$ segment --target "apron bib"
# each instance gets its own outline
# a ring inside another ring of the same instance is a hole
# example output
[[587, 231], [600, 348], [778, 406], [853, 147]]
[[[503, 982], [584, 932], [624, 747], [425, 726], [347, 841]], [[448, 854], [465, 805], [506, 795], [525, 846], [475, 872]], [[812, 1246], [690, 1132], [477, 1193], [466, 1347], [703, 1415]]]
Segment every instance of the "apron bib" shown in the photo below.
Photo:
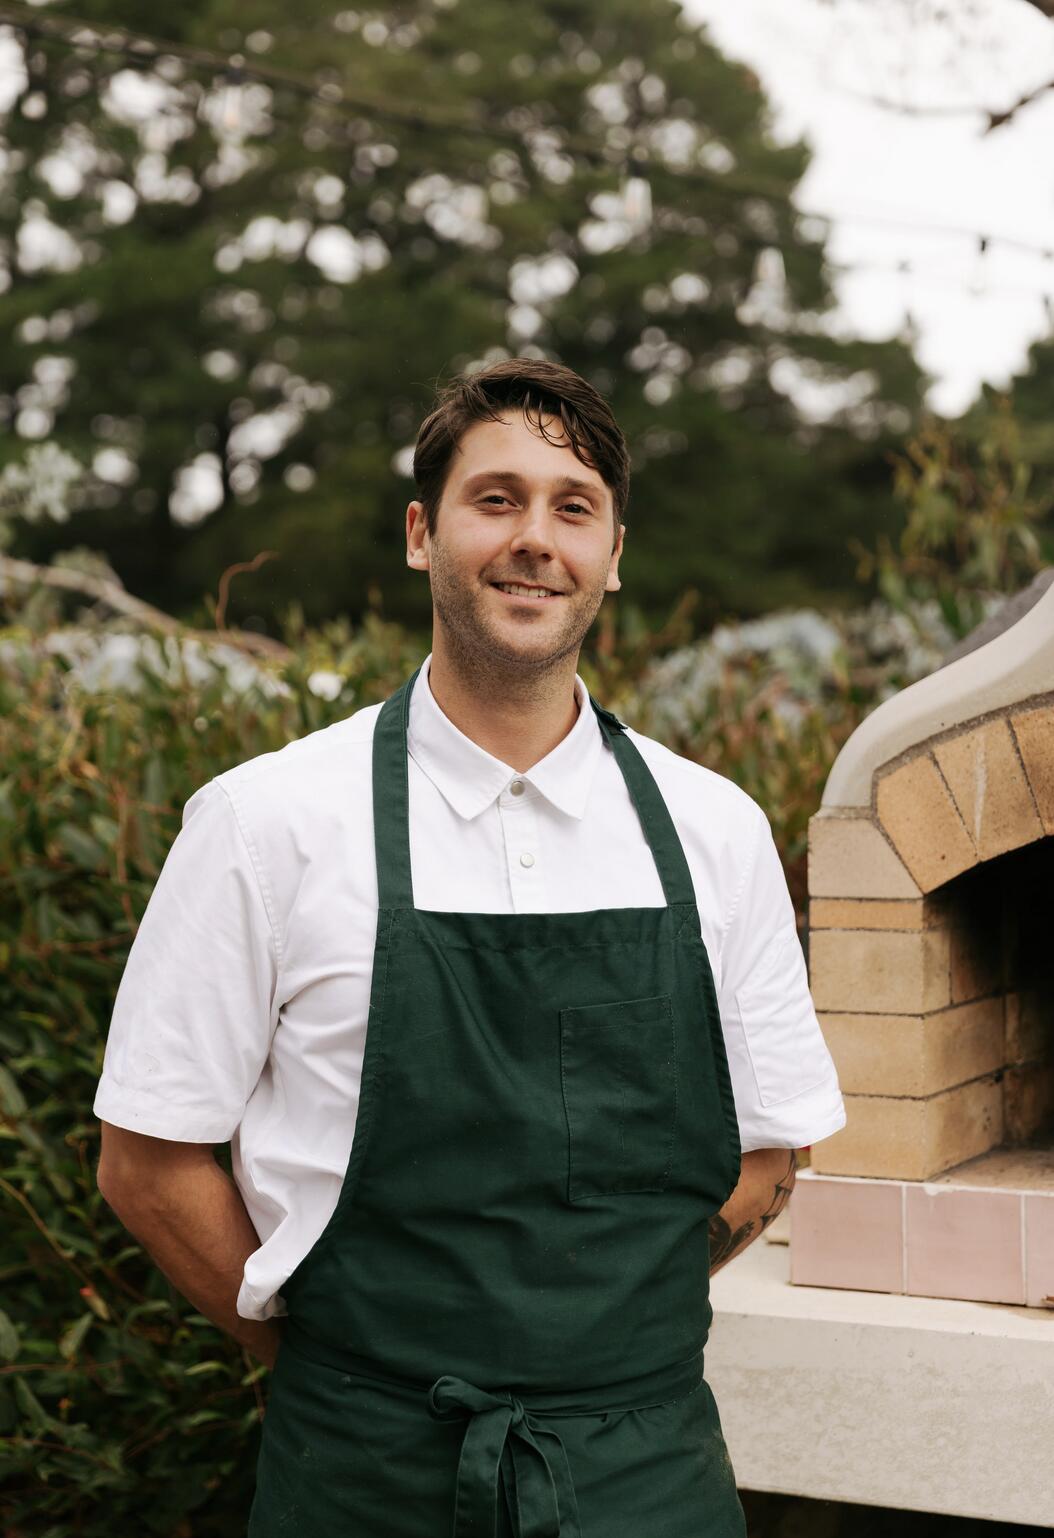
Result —
[[653, 776], [616, 717], [590, 701], [625, 779], [662, 881], [667, 907], [524, 915], [431, 912], [414, 908], [408, 826], [407, 717], [415, 675], [381, 707], [373, 744], [373, 787], [379, 914], [359, 1112], [339, 1202], [324, 1232], [281, 1290], [288, 1308], [263, 1427], [249, 1538], [743, 1538], [745, 1527], [715, 1403], [703, 1377], [703, 1352], [710, 1323], [708, 1223], [739, 1180], [739, 1136], [716, 998], [687, 861]]

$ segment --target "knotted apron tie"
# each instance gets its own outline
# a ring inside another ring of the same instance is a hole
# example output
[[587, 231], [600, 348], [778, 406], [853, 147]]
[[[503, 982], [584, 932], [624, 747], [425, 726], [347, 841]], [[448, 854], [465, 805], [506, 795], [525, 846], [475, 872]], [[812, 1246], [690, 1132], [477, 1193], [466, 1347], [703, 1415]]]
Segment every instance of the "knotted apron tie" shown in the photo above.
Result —
[[495, 1538], [502, 1497], [508, 1506], [513, 1538], [582, 1538], [577, 1500], [566, 1450], [558, 1434], [543, 1424], [567, 1418], [646, 1409], [676, 1401], [703, 1386], [703, 1353], [621, 1382], [575, 1390], [536, 1391], [521, 1398], [503, 1390], [486, 1391], [459, 1377], [444, 1374], [428, 1388], [425, 1381], [414, 1381], [390, 1373], [380, 1363], [310, 1334], [295, 1316], [283, 1319], [281, 1351], [340, 1371], [347, 1382], [370, 1383], [439, 1421], [467, 1420], [458, 1465], [452, 1538]]
[[503, 1478], [516, 1538], [581, 1538], [577, 1503], [566, 1452], [557, 1433], [542, 1428], [514, 1394], [486, 1392], [458, 1377], [442, 1376], [432, 1386], [428, 1394], [428, 1412], [438, 1421], [468, 1417], [458, 1465], [453, 1538], [496, 1538], [500, 1482]]

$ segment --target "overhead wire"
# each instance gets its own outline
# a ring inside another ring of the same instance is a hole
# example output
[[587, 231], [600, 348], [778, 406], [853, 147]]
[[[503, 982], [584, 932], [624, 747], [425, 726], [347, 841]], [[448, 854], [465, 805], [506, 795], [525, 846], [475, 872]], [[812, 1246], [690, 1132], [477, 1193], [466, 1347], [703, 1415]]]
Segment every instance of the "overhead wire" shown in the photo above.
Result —
[[[196, 68], [211, 68], [219, 78], [219, 88], [249, 81], [293, 91], [322, 108], [349, 118], [366, 115], [413, 129], [490, 138], [531, 152], [530, 132], [481, 113], [474, 116], [405, 104], [257, 61], [249, 61], [241, 53], [225, 54], [115, 26], [106, 26], [67, 16], [48, 16], [32, 6], [0, 2], [0, 21], [26, 36], [64, 43], [77, 53], [120, 57], [141, 68], [155, 66], [160, 60], [174, 57]], [[793, 189], [775, 182], [650, 159], [650, 152], [639, 144], [619, 149], [560, 130], [554, 148], [578, 156], [607, 170], [641, 175], [657, 171], [739, 201], [770, 197], [788, 198]], [[1049, 263], [1054, 287], [1054, 249], [1010, 236], [952, 225], [928, 224], [894, 215], [827, 211], [790, 205], [801, 219], [816, 219], [830, 226], [851, 225], [970, 240], [982, 259], [996, 247], [1028, 254]], [[906, 274], [904, 262], [890, 267], [872, 261], [838, 262], [824, 256], [826, 270], [843, 274], [887, 271], [918, 278], [918, 268]], [[1051, 290], [1001, 284], [995, 287], [987, 276], [982, 290], [1050, 300]], [[736, 232], [736, 239], [760, 250], [778, 245], [776, 239]], [[150, 115], [186, 118], [182, 110], [160, 103]], [[977, 279], [964, 280], [958, 275], [939, 281], [960, 283], [970, 292], [977, 293]], [[0, 73], [25, 76], [26, 70], [0, 65]], [[535, 131], [543, 136], [554, 131], [550, 124], [539, 123]], [[266, 115], [279, 118], [271, 103]], [[164, 81], [178, 90], [178, 82]]]
[[[227, 55], [115, 27], [107, 27], [66, 16], [47, 16], [31, 6], [0, 3], [0, 19], [28, 36], [60, 41], [85, 52], [122, 56], [143, 67], [168, 56], [214, 70], [222, 76], [236, 70], [242, 79], [288, 89], [341, 116], [368, 115], [409, 126], [479, 137], [481, 133], [498, 141], [529, 148], [529, 132], [487, 112], [473, 114], [395, 101], [329, 80], [320, 82], [298, 72], [246, 59], [242, 54]], [[607, 169], [630, 168], [650, 162], [649, 151], [639, 144], [628, 148], [603, 146], [587, 137], [560, 132], [560, 148]], [[687, 173], [691, 180], [726, 195], [736, 193], [758, 197], [786, 197], [788, 189], [782, 182], [739, 178], [694, 167]], [[542, 135], [552, 131], [552, 125], [537, 123], [536, 132]]]
[[[118, 27], [100, 27], [100, 23], [43, 14], [37, 8], [4, 0], [0, 5], [0, 20], [27, 35], [61, 41], [82, 52], [119, 55], [139, 65], [150, 65], [167, 56], [216, 71], [219, 75], [292, 90], [321, 106], [350, 116], [365, 112], [379, 119], [419, 127], [486, 135], [525, 147], [526, 131], [483, 112], [470, 117], [462, 112], [406, 104], [293, 71], [247, 59], [242, 53], [225, 54]], [[558, 147], [612, 170], [651, 166], [731, 198], [786, 197], [790, 189], [780, 182], [652, 160], [649, 147], [638, 144], [621, 150], [560, 130]], [[951, 226], [864, 215], [853, 215], [850, 221], [877, 227], [970, 237], [1043, 256], [1051, 255], [1047, 249], [1017, 238]], [[803, 216], [843, 222], [847, 216], [814, 209], [798, 209]], [[536, 130], [544, 135], [552, 127], [540, 122]]]

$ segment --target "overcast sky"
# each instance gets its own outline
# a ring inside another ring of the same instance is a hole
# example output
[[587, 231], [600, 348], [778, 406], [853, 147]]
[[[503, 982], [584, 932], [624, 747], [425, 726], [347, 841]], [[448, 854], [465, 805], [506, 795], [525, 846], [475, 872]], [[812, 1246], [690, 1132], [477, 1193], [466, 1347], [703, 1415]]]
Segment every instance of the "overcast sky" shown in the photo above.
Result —
[[[910, 314], [917, 333], [916, 356], [935, 380], [930, 399], [937, 409], [954, 416], [968, 407], [983, 380], [1002, 387], [1024, 363], [1029, 343], [1054, 328], [1054, 90], [1048, 91], [1006, 125], [986, 134], [985, 108], [999, 110], [1054, 78], [1054, 24], [1023, 0], [681, 0], [687, 13], [705, 24], [719, 48], [756, 71], [772, 108], [772, 131], [777, 138], [808, 140], [814, 157], [796, 196], [800, 207], [831, 216], [829, 248], [840, 326], [858, 336], [879, 338], [901, 333]], [[21, 88], [17, 47], [10, 37], [0, 35], [0, 109]], [[349, 252], [319, 248], [319, 256], [347, 267]], [[365, 258], [356, 250], [352, 270], [329, 275], [349, 282]], [[883, 109], [873, 98], [887, 99], [915, 112]], [[106, 211], [118, 222], [131, 215], [132, 207]], [[80, 180], [72, 164], [52, 169]], [[990, 237], [986, 252], [979, 252], [979, 235]]]
[[[777, 137], [806, 137], [815, 155], [797, 196], [798, 206], [831, 214], [834, 224], [828, 248], [833, 261], [859, 270], [835, 275], [835, 287], [846, 326], [858, 335], [877, 338], [897, 334], [909, 309], [918, 329], [917, 356], [935, 379], [930, 402], [951, 416], [967, 408], [983, 380], [1001, 386], [1024, 364], [1028, 344], [1051, 329], [1054, 308], [1054, 90], [988, 135], [980, 107], [1003, 109], [1028, 91], [1054, 79], [1054, 23], [1020, 0], [685, 0], [685, 12], [704, 22], [720, 49], [755, 70], [772, 105]], [[971, 108], [948, 116], [921, 116], [884, 110], [867, 99], [877, 97], [924, 109]], [[938, 233], [941, 229], [982, 233], [994, 237], [983, 257], [975, 235]], [[1038, 248], [1036, 253], [1017, 249], [997, 236]]]

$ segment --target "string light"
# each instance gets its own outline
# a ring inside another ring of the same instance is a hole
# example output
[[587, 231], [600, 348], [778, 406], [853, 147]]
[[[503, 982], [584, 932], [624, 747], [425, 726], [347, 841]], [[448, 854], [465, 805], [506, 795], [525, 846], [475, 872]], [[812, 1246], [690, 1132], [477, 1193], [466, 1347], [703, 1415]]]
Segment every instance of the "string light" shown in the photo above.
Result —
[[239, 55], [233, 55], [225, 77], [220, 123], [223, 134], [231, 143], [241, 145], [244, 135], [243, 113], [244, 59]]
[[980, 297], [985, 291], [985, 282], [987, 275], [985, 271], [985, 259], [989, 246], [989, 238], [982, 234], [977, 237], [976, 261], [974, 266], [973, 273], [967, 285], [968, 290], [974, 297]]
[[644, 177], [638, 174], [624, 178], [620, 190], [621, 217], [633, 233], [643, 233], [652, 225], [652, 191], [650, 182]]
[[[28, 44], [30, 37], [65, 44], [75, 52], [121, 56], [140, 69], [154, 67], [161, 58], [176, 57], [195, 68], [214, 70], [222, 80], [219, 111], [213, 121], [225, 141], [241, 145], [246, 133], [244, 92], [247, 80], [290, 90], [329, 110], [358, 119], [366, 115], [430, 133], [486, 135], [525, 147], [522, 132], [494, 120], [476, 119], [348, 92], [333, 81], [319, 82], [294, 72], [206, 50], [113, 27], [100, 32], [97, 25], [66, 16], [45, 16], [31, 7], [0, 3], [0, 19]], [[975, 240], [978, 259], [973, 276], [958, 282], [975, 297], [992, 292], [1040, 298], [1049, 313], [1054, 307], [1054, 251], [1011, 237], [876, 215], [797, 209], [802, 218], [819, 218], [831, 224], [868, 226]], [[647, 151], [635, 146], [627, 151], [618, 196], [620, 215], [634, 235], [647, 230], [652, 223], [653, 179], [646, 176]], [[766, 196], [787, 197], [787, 187], [742, 176], [660, 164], [652, 169], [674, 175], [679, 183], [692, 182], [737, 201]], [[1040, 257], [1052, 274], [1045, 287], [1034, 289], [992, 283], [986, 259], [994, 245]], [[827, 270], [844, 274], [887, 271], [901, 274], [906, 291], [912, 282], [928, 280], [907, 258], [891, 267], [875, 262], [836, 263], [826, 259]], [[573, 135], [562, 137], [561, 148], [612, 171], [619, 169], [608, 148]], [[737, 240], [762, 252], [774, 243], [737, 230]], [[0, 66], [0, 73], [25, 79], [23, 69]], [[180, 116], [179, 109], [160, 105], [155, 111], [166, 116]], [[956, 283], [956, 275], [939, 279], [945, 285]]]

